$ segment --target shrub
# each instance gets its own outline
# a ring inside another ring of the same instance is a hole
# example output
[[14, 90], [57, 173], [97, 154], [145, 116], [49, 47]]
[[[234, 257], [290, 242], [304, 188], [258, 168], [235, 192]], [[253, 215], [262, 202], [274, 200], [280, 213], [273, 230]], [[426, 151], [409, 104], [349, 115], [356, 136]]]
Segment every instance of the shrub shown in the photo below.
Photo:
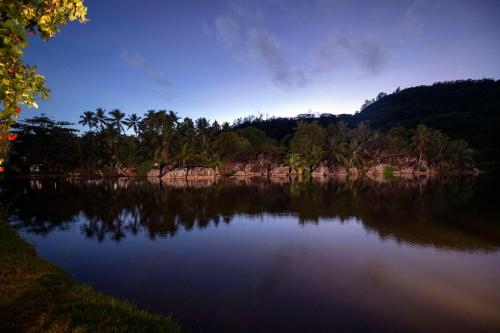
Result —
[[394, 178], [394, 173], [396, 170], [396, 168], [392, 166], [385, 166], [383, 172], [384, 178], [386, 179], [390, 179]]
[[148, 160], [139, 164], [137, 168], [137, 172], [142, 175], [146, 175], [154, 166], [154, 162], [150, 160]]

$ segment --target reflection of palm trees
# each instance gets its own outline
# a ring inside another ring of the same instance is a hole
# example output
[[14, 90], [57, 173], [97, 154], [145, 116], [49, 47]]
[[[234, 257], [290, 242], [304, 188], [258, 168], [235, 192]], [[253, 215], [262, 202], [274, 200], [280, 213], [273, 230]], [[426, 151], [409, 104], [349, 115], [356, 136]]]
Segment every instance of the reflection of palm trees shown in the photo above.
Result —
[[[294, 214], [300, 223], [319, 223], [320, 219], [332, 219], [347, 220], [353, 216], [359, 218], [366, 229], [375, 231], [384, 237], [388, 236], [413, 243], [469, 249], [482, 249], [495, 248], [498, 244], [494, 237], [473, 237], [459, 233], [463, 230], [477, 230], [477, 235], [486, 234], [495, 235], [499, 233], [494, 223], [488, 223], [490, 211], [483, 209], [485, 214], [466, 218], [471, 211], [466, 209], [475, 194], [473, 190], [474, 182], [432, 182], [424, 183], [403, 181], [390, 183], [377, 184], [355, 181], [345, 183], [331, 182], [319, 187], [312, 182], [294, 182], [283, 185], [262, 181], [242, 185], [228, 179], [204, 188], [188, 187], [163, 189], [161, 184], [152, 184], [145, 181], [123, 184], [111, 181], [58, 181], [56, 190], [52, 180], [40, 180], [41, 186], [30, 186], [29, 181], [12, 183], [0, 193], [0, 201], [9, 205], [8, 215], [16, 227], [35, 233], [46, 234], [54, 230], [67, 227], [76, 221], [80, 221], [82, 234], [100, 241], [110, 240], [121, 241], [124, 237], [139, 234], [148, 234], [151, 238], [174, 236], [180, 228], [190, 229], [203, 228], [223, 222], [230, 223], [234, 216], [244, 214], [248, 216]], [[449, 216], [454, 224], [435, 223], [436, 217]], [[418, 192], [421, 185], [423, 193]]]

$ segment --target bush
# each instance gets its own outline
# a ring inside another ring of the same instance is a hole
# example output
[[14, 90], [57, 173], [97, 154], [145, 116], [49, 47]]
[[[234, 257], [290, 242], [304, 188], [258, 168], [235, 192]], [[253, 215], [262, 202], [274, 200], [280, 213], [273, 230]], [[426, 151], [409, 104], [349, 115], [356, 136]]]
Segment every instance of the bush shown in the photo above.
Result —
[[394, 173], [396, 170], [396, 168], [392, 166], [385, 166], [383, 172], [384, 178], [386, 179], [390, 179], [394, 178]]
[[146, 161], [145, 161], [139, 164], [137, 168], [137, 172], [142, 175], [146, 175], [149, 171], [153, 169], [154, 165], [154, 162], [150, 160]]

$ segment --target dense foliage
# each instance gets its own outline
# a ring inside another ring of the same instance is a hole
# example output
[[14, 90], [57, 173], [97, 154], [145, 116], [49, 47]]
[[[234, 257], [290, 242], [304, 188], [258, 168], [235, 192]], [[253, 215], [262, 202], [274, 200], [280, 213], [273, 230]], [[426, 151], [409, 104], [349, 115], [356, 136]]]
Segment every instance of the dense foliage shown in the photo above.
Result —
[[47, 40], [55, 36], [61, 26], [70, 21], [78, 20], [85, 23], [87, 10], [83, 4], [83, 0], [2, 0], [0, 4], [0, 124], [0, 166], [5, 157], [10, 141], [8, 134], [11, 126], [18, 117], [22, 106], [37, 107], [36, 98], [48, 98], [49, 91], [45, 86], [45, 80], [43, 76], [36, 73], [36, 67], [25, 64], [23, 60], [23, 49], [28, 46], [28, 36], [32, 36], [38, 33], [42, 40]]
[[421, 123], [447, 133], [450, 137], [463, 139], [470, 143], [477, 153], [475, 157], [484, 167], [498, 167], [500, 160], [500, 148], [497, 144], [500, 140], [500, 80], [468, 80], [461, 81], [437, 83], [431, 86], [422, 86], [405, 89], [386, 96], [365, 107], [359, 114], [354, 117], [356, 122], [369, 121], [371, 127], [378, 129], [388, 129], [395, 126], [414, 127]]
[[362, 168], [372, 162], [366, 152], [368, 146], [376, 146], [382, 149], [405, 153], [439, 170], [455, 170], [473, 166], [472, 151], [464, 140], [452, 140], [440, 131], [421, 125], [413, 129], [397, 127], [385, 132], [371, 130], [364, 121], [352, 128], [342, 121], [323, 126], [317, 121], [298, 121], [289, 136], [289, 140], [277, 141], [266, 136], [265, 132], [254, 127], [236, 128], [226, 123], [221, 125], [203, 118], [195, 120], [188, 118], [180, 119], [175, 112], [163, 110], [146, 112], [142, 117], [132, 113], [128, 117], [118, 109], [108, 112], [100, 108], [94, 112], [88, 111], [81, 115], [80, 123], [89, 129], [81, 136], [65, 122], [57, 122], [43, 115], [20, 122], [13, 126], [17, 139], [14, 144], [11, 156], [11, 171], [38, 172], [45, 174], [57, 174], [75, 172], [86, 174], [110, 174], [121, 168], [135, 169], [144, 175], [152, 168], [167, 165], [174, 167], [197, 166], [219, 167], [226, 163], [248, 159], [260, 152], [270, 152], [281, 157], [281, 162], [301, 172], [310, 172], [321, 160], [337, 164], [347, 168]]

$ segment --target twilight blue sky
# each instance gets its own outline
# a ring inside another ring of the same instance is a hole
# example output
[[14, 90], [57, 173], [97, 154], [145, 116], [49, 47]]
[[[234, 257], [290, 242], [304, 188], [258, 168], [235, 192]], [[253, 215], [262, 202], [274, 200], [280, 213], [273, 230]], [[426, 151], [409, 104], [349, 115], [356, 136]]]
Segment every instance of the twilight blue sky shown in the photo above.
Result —
[[374, 97], [380, 92], [440, 81], [471, 78], [500, 78], [500, 1], [419, 0], [369, 1], [343, 0], [156, 0], [85, 0], [89, 10], [87, 24], [70, 24], [52, 41], [42, 42], [34, 38], [26, 51], [26, 62], [37, 65], [52, 90], [50, 101], [40, 103], [40, 111], [23, 112], [25, 117], [41, 111], [55, 118], [76, 122], [83, 111], [103, 107], [108, 110], [118, 108], [128, 114], [134, 112], [141, 114], [150, 109], [167, 109], [176, 111], [180, 116], [201, 117], [232, 122], [235, 118], [248, 115], [291, 116], [304, 112], [352, 113], [358, 109], [365, 99]]

